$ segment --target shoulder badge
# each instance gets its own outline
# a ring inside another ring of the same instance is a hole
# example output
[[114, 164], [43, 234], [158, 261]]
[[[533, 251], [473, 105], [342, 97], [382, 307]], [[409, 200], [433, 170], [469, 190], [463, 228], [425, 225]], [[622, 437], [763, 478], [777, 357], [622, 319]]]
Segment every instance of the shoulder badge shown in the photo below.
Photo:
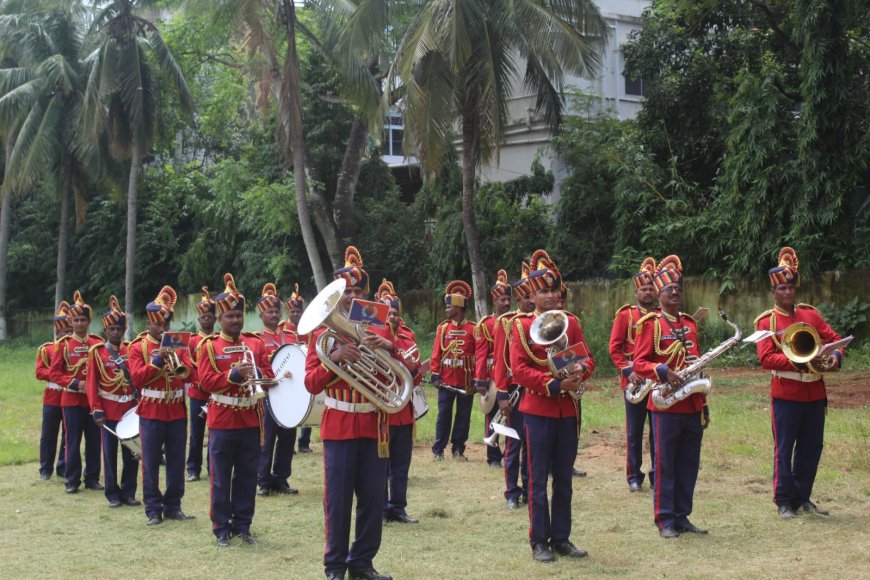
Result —
[[760, 314], [755, 318], [753, 322], [753, 326], [756, 326], [761, 319], [767, 317], [775, 311], [772, 309], [768, 309]]
[[656, 311], [653, 311], [649, 312], [640, 318], [637, 322], [638, 326], [644, 322], [645, 321], [649, 319], [655, 318], [660, 316], [660, 313]]
[[817, 309], [813, 306], [808, 304], [800, 303], [796, 305], [796, 308], [814, 310], [812, 311], [817, 311]]
[[615, 312], [615, 316], [617, 316], [623, 311], [632, 307], [631, 306], [630, 304], [626, 304], [622, 306]]

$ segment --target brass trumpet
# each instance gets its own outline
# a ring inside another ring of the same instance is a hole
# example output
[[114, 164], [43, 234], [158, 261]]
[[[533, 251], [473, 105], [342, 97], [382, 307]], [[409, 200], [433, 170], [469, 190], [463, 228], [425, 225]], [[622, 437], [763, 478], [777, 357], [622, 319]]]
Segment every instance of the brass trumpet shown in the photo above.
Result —
[[[567, 337], [568, 323], [568, 315], [560, 310], [548, 310], [536, 316], [530, 329], [530, 337], [535, 344], [547, 347], [547, 355], [548, 365], [554, 377], [563, 379], [572, 374], [573, 367], [566, 368], [561, 371], [556, 370], [552, 356], [569, 346]], [[576, 400], [580, 400], [584, 390], [582, 385], [578, 390], [569, 392], [570, 396]]]
[[255, 400], [264, 398], [266, 394], [262, 387], [265, 385], [272, 386], [278, 383], [278, 379], [274, 378], [264, 378], [256, 364], [253, 351], [246, 348], [243, 352], [242, 364], [251, 364], [255, 376], [243, 382], [241, 385], [247, 389], [249, 397]]
[[[161, 347], [159, 351], [160, 356], [164, 359], [168, 370], [174, 377], [183, 379], [190, 375], [190, 369], [181, 360], [176, 349], [169, 347]], [[161, 336], [161, 338], [161, 344], [163, 341]]]
[[[484, 442], [487, 446], [494, 447], [499, 447], [498, 440], [503, 431], [505, 435], [519, 439], [518, 433], [507, 425], [509, 416], [499, 409], [490, 424], [492, 434], [484, 438]], [[508, 400], [511, 410], [517, 405], [520, 395], [520, 391], [518, 387], [513, 392]], [[509, 433], [513, 430], [513, 434]]]

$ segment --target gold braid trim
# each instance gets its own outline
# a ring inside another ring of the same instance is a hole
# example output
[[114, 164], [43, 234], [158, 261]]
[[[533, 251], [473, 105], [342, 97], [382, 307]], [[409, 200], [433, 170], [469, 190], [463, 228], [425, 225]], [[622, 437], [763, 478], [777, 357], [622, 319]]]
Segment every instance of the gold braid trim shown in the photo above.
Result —
[[101, 358], [98, 353], [99, 348], [104, 345], [95, 345], [90, 349], [89, 356], [93, 356], [95, 364], [99, 373], [100, 387], [110, 387], [111, 389], [104, 389], [111, 393], [114, 393], [121, 389], [127, 383], [122, 371], [116, 369], [114, 378], [109, 375]]
[[44, 344], [38, 347], [37, 355], [42, 361], [44, 366], [50, 367], [50, 361], [47, 355], [46, 349], [46, 345]]
[[661, 356], [668, 356], [666, 363], [670, 368], [675, 368], [680, 365], [674, 365], [670, 364], [680, 355], [685, 357], [686, 351], [681, 341], [677, 340], [667, 347], [666, 349], [662, 350], [660, 345], [661, 333], [661, 324], [659, 320], [656, 320], [654, 327], [654, 346], [656, 355]]
[[[202, 341], [205, 342], [207, 356], [212, 367], [215, 372], [219, 373], [221, 372], [217, 366], [215, 357], [214, 348], [211, 340], [207, 338]], [[201, 350], [201, 344], [197, 346], [197, 350]]]
[[526, 338], [524, 329], [520, 320], [514, 320], [515, 328], [525, 352], [531, 361], [542, 366], [548, 367], [548, 363], [547, 359], [542, 359], [535, 356], [532, 352], [529, 346]]
[[772, 333], [771, 338], [774, 344], [777, 348], [781, 350], [781, 344], [776, 335], [776, 317], [775, 312], [771, 311], [770, 318], [770, 330]]

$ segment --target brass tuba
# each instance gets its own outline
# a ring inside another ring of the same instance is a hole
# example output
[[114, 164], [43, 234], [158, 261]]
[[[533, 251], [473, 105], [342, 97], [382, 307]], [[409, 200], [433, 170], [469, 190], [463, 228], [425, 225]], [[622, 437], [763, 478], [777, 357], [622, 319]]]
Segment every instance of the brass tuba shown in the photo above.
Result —
[[[369, 349], [360, 342], [366, 335], [365, 330], [360, 326], [351, 322], [340, 312], [339, 303], [346, 286], [346, 280], [339, 279], [332, 282], [313, 299], [303, 313], [297, 328], [300, 335], [307, 335], [323, 324], [328, 329], [320, 335], [315, 344], [317, 356], [325, 367], [337, 375], [381, 411], [391, 414], [399, 412], [407, 405], [413, 390], [413, 380], [407, 367], [382, 349]], [[336, 364], [329, 357], [330, 340], [338, 342], [354, 342], [362, 352], [362, 359], [353, 363]]]
[[[562, 310], [550, 310], [541, 313], [535, 317], [530, 330], [530, 337], [535, 344], [547, 347], [547, 359], [550, 370], [555, 377], [561, 379], [566, 378], [570, 372], [565, 372], [569, 369], [563, 369], [560, 373], [554, 366], [552, 356], [562, 350], [568, 348], [567, 332], [568, 328], [568, 315]], [[569, 392], [572, 398], [579, 400], [583, 393], [582, 385], [579, 391]]]
[[787, 327], [783, 332], [780, 342], [783, 354], [792, 362], [798, 364], [804, 364], [808, 363], [817, 356], [821, 346], [821, 339], [816, 329], [807, 323], [801, 322], [797, 322]]

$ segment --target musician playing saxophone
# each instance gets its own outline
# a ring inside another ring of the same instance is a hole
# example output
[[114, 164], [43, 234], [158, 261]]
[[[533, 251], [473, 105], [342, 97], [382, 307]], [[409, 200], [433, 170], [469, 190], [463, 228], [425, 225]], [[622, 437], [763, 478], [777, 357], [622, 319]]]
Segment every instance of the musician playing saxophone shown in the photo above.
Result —
[[[796, 293], [800, 281], [797, 255], [791, 247], [784, 247], [778, 255], [778, 265], [768, 271], [775, 306], [756, 317], [756, 330], [773, 331], [773, 335], [757, 343], [757, 350], [762, 367], [772, 371], [771, 386], [772, 428], [775, 448], [774, 463], [774, 502], [782, 519], [788, 520], [803, 512], [827, 516], [830, 512], [817, 507], [810, 498], [822, 450], [827, 399], [823, 375], [811, 371], [807, 364], [793, 362], [782, 353], [781, 332], [793, 324], [803, 322], [816, 329], [823, 344], [839, 340], [840, 336], [829, 326], [814, 307], [804, 304], [796, 304]], [[841, 349], [810, 362], [816, 369], [823, 368], [826, 373], [838, 370], [844, 354]]]
[[[674, 538], [683, 533], [707, 534], [707, 530], [696, 527], [689, 520], [700, 461], [701, 442], [706, 421], [705, 406], [706, 400], [704, 394], [694, 394], [664, 410], [657, 408], [650, 397], [647, 407], [652, 413], [655, 448], [654, 518], [662, 538]], [[683, 294], [682, 267], [678, 256], [670, 255], [660, 262], [655, 271], [654, 284], [657, 291], [660, 311], [651, 312], [639, 320], [639, 333], [636, 339], [633, 370], [642, 377], [668, 384], [666, 388], [677, 389], [684, 383], [677, 372], [700, 355], [696, 322], [688, 315], [680, 312]]]

